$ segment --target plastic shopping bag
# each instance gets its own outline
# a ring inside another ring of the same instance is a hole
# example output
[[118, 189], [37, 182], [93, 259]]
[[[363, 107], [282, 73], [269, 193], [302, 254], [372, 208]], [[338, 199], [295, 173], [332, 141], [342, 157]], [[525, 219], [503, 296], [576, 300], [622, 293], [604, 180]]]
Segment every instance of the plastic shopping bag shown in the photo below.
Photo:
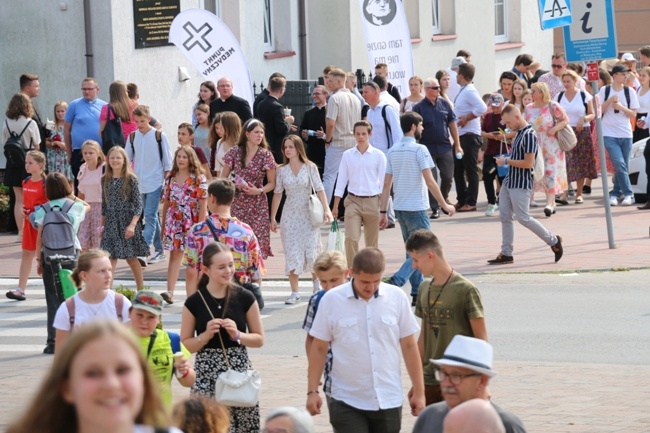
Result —
[[327, 251], [335, 250], [341, 252], [345, 257], [345, 239], [344, 234], [339, 228], [338, 223], [335, 219], [331, 225], [330, 231], [328, 237], [327, 247]]

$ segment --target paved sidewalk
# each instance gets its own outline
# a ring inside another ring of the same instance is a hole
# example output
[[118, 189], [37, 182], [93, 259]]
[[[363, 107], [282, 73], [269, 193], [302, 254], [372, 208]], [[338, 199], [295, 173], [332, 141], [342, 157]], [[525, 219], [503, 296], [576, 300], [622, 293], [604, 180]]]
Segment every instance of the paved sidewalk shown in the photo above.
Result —
[[[482, 185], [479, 200], [479, 212], [457, 213], [452, 219], [443, 215], [440, 219], [432, 221], [431, 228], [441, 240], [448, 260], [462, 274], [517, 272], [560, 272], [598, 270], [622, 267], [631, 268], [644, 268], [650, 266], [650, 211], [638, 211], [635, 206], [612, 208], [615, 241], [618, 247], [609, 250], [604, 209], [600, 180], [594, 182], [592, 195], [585, 195], [585, 203], [581, 205], [558, 206], [557, 213], [550, 218], [543, 216], [543, 207], [531, 209], [531, 214], [537, 218], [551, 231], [562, 236], [565, 253], [561, 261], [556, 265], [552, 251], [529, 231], [519, 225], [515, 224], [515, 263], [510, 265], [488, 266], [486, 260], [496, 257], [500, 250], [501, 230], [498, 214], [493, 217], [483, 216], [487, 205]], [[387, 257], [387, 275], [399, 269], [404, 258], [404, 245], [399, 227], [380, 232], [379, 246]], [[0, 277], [17, 277], [20, 262], [21, 250], [15, 236], [0, 234]], [[284, 257], [279, 234], [272, 233], [272, 248], [275, 255], [266, 261], [268, 279], [285, 279], [284, 268]], [[166, 280], [167, 263], [159, 263], [145, 268], [145, 279]], [[128, 267], [124, 261], [119, 261], [116, 278], [132, 279]], [[323, 228], [323, 244], [327, 239], [327, 229]], [[538, 202], [542, 203], [543, 195], [539, 192], [536, 196]], [[37, 277], [35, 267], [31, 277]]]

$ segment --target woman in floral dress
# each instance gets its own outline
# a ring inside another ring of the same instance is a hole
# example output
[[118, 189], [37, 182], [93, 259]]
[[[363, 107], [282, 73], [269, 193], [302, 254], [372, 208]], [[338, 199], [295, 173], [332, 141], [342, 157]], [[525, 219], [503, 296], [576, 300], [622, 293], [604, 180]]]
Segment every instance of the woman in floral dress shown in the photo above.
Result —
[[[525, 107], [525, 119], [532, 125], [536, 132], [540, 148], [542, 149], [545, 163], [545, 173], [540, 188], [546, 193], [546, 205], [543, 212], [549, 217], [556, 212], [555, 195], [560, 194], [568, 188], [565, 156], [564, 152], [560, 149], [556, 133], [570, 123], [563, 108], [557, 103], [551, 101], [549, 89], [546, 83], [534, 83], [531, 88], [533, 103]], [[558, 123], [554, 126], [554, 115]], [[551, 106], [554, 112], [551, 113]]]
[[66, 146], [64, 142], [64, 120], [68, 105], [65, 101], [58, 101], [54, 107], [54, 113], [55, 119], [51, 137], [46, 140], [46, 151], [47, 157], [48, 173], [57, 172], [63, 174], [72, 185], [74, 178], [72, 174], [71, 167], [68, 161], [68, 155], [66, 150]]
[[169, 304], [173, 304], [173, 295], [186, 245], [187, 233], [193, 225], [205, 220], [207, 212], [207, 181], [200, 164], [197, 154], [191, 146], [181, 146], [176, 150], [173, 166], [168, 179], [165, 184], [162, 197], [163, 203], [163, 224], [161, 230], [164, 250], [170, 251], [170, 259], [167, 278], [167, 291], [161, 294], [162, 298]]
[[229, 150], [223, 158], [225, 164], [221, 173], [221, 177], [227, 177], [232, 176], [236, 185], [236, 193], [231, 210], [231, 215], [251, 226], [259, 241], [262, 259], [272, 255], [270, 240], [270, 224], [268, 202], [266, 194], [274, 190], [276, 175], [276, 166], [274, 158], [264, 137], [264, 126], [262, 122], [256, 119], [249, 119], [243, 126], [237, 146]]
[[[312, 193], [312, 187], [317, 194], [325, 210], [323, 223], [331, 222], [332, 217], [320, 178], [317, 166], [307, 159], [303, 142], [301, 138], [295, 135], [290, 135], [283, 141], [282, 148], [284, 164], [277, 169], [277, 176], [271, 212], [271, 230], [276, 233], [277, 227], [276, 216], [284, 190], [286, 198], [281, 218], [281, 237], [285, 255], [285, 272], [289, 278], [291, 293], [285, 304], [293, 304], [300, 299], [299, 288], [299, 278], [302, 273], [311, 272], [315, 261], [321, 250], [320, 228], [313, 225], [311, 221], [309, 206], [309, 198]], [[319, 283], [315, 276], [312, 272], [314, 291], [319, 290]]]

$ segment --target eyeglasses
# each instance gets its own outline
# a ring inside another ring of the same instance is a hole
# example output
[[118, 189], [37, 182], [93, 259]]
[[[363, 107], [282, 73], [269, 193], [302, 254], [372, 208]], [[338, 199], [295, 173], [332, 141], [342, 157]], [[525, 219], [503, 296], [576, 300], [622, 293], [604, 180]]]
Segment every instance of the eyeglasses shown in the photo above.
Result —
[[323, 93], [312, 93], [312, 96], [319, 96], [323, 95]]
[[566, 65], [562, 65], [552, 64], [552, 66], [551, 64], [552, 68], [560, 69], [564, 67]]
[[481, 373], [475, 373], [463, 375], [457, 374], [449, 374], [441, 370], [436, 370], [434, 374], [436, 379], [441, 383], [448, 378], [453, 385], [460, 385], [463, 379], [470, 377], [481, 376]]
[[97, 88], [81, 88], [82, 91], [92, 91], [96, 89]]
[[425, 89], [440, 90], [441, 87], [439, 86], [427, 86], [429, 87], [425, 87]]

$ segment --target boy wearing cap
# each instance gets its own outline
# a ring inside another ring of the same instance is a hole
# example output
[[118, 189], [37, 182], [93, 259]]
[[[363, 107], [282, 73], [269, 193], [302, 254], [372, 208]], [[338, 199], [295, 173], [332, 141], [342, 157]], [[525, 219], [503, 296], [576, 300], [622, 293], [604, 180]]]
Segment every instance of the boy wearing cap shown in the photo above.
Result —
[[[413, 433], [443, 433], [443, 422], [448, 412], [462, 403], [474, 399], [489, 399], [487, 388], [490, 379], [497, 374], [492, 370], [493, 356], [493, 350], [491, 345], [484, 340], [460, 335], [456, 335], [449, 344], [440, 359], [430, 359], [431, 364], [437, 365], [436, 376], [440, 382], [444, 401], [428, 406], [421, 412], [413, 429]], [[525, 429], [521, 421], [515, 416], [491, 403], [499, 415], [507, 433], [525, 433]]]
[[507, 141], [512, 139], [516, 133], [512, 132], [505, 133], [506, 127], [501, 118], [501, 114], [505, 103], [503, 96], [496, 92], [491, 94], [488, 100], [488, 107], [492, 109], [485, 114], [481, 127], [481, 137], [487, 139], [487, 146], [484, 154], [482, 171], [483, 177], [483, 181], [488, 201], [488, 208], [484, 215], [489, 216], [493, 216], [498, 209], [498, 203], [493, 181], [498, 178], [499, 187], [503, 182], [505, 176], [499, 176], [495, 160], [495, 157], [509, 152]]
[[[191, 387], [195, 381], [195, 372], [189, 362], [190, 352], [181, 344], [179, 334], [157, 329], [163, 309], [163, 300], [161, 296], [152, 291], [143, 290], [136, 293], [129, 311], [130, 321], [129, 325], [139, 340], [142, 350], [155, 377], [160, 384], [161, 394], [164, 403], [171, 408], [172, 400], [171, 382], [175, 372], [177, 372], [177, 380], [183, 387]], [[174, 360], [174, 354], [180, 352], [184, 355], [182, 360]]]

